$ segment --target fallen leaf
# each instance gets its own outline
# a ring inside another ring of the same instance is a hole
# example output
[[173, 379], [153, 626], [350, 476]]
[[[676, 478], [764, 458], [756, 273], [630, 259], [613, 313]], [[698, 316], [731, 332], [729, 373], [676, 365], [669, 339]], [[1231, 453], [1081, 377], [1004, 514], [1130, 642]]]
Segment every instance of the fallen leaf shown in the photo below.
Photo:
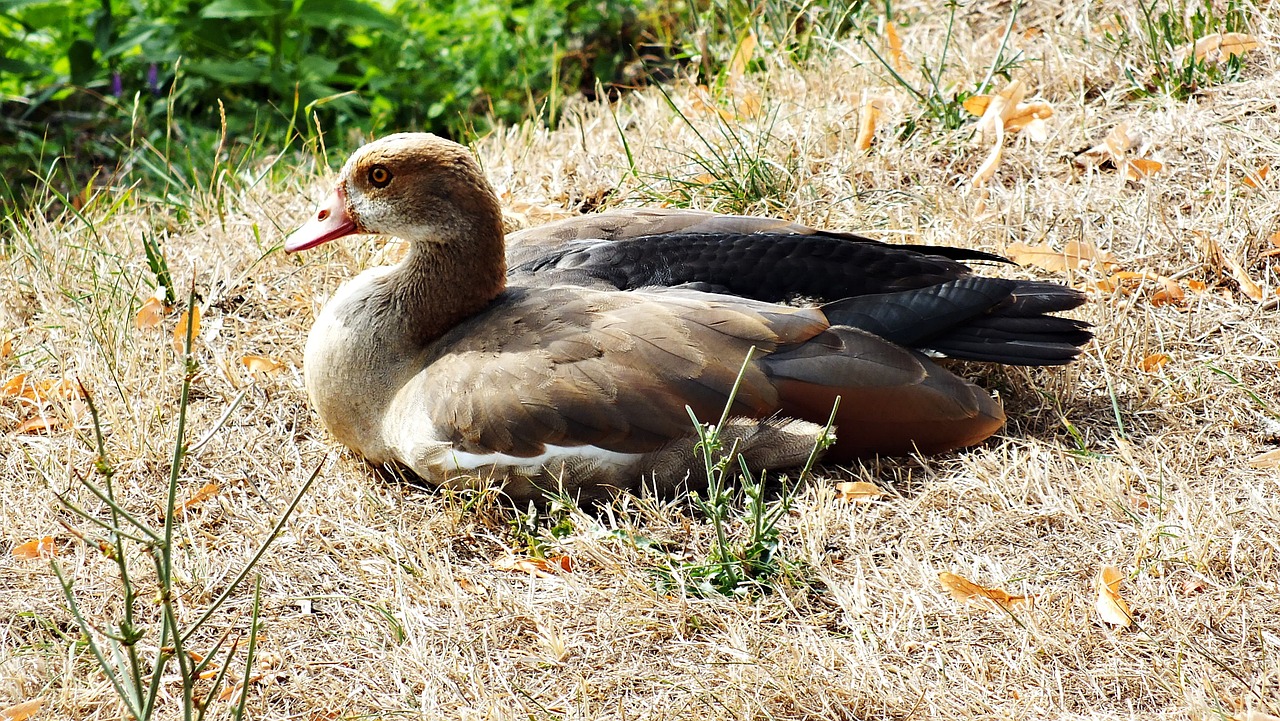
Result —
[[139, 329], [147, 329], [157, 326], [161, 321], [168, 310], [162, 298], [151, 295], [143, 304], [135, 316], [135, 326]]
[[0, 710], [0, 721], [25, 721], [40, 711], [46, 700], [45, 698], [38, 698], [19, 703]]
[[68, 400], [77, 396], [79, 391], [75, 383], [68, 379], [54, 379], [30, 380], [28, 373], [19, 373], [8, 380], [0, 389], [0, 396], [21, 398], [36, 403], [46, 403], [55, 399]]
[[174, 331], [172, 345], [176, 352], [183, 353], [185, 349], [188, 330], [188, 321], [190, 318], [191, 326], [192, 346], [195, 347], [195, 339], [199, 337], [201, 314], [198, 306], [193, 305], [190, 311], [182, 314]]
[[896, 70], [900, 71], [904, 68], [906, 61], [900, 38], [896, 29], [896, 24], [888, 21], [885, 25], [885, 35], [889, 51], [890, 60], [893, 66]]
[[1151, 295], [1152, 305], [1158, 306], [1181, 303], [1185, 299], [1185, 295], [1177, 281], [1150, 271], [1120, 271], [1107, 278], [1111, 283], [1122, 287], [1122, 281], [1135, 280], [1151, 280], [1160, 284], [1160, 288]]
[[1139, 180], [1150, 176], [1162, 170], [1164, 166], [1158, 161], [1140, 158], [1133, 158], [1126, 161], [1125, 165], [1126, 171], [1126, 178], [1130, 180]]
[[1207, 289], [1207, 284], [1201, 281], [1193, 279], [1189, 279], [1186, 281], [1188, 289], [1196, 293], [1204, 293]]
[[18, 434], [30, 434], [60, 430], [70, 427], [71, 423], [68, 419], [43, 414], [24, 421], [18, 425], [14, 432]]
[[570, 572], [572, 564], [567, 556], [559, 556], [547, 558], [541, 558], [508, 556], [492, 562], [493, 567], [499, 570], [528, 573], [538, 577], [545, 578], [554, 576], [553, 571]]
[[0, 359], [5, 358], [13, 354], [13, 343], [14, 337], [12, 334], [4, 332], [0, 332]]
[[[240, 682], [222, 689], [218, 697], [219, 701], [226, 701], [239, 694], [245, 685], [245, 682]], [[256, 683], [264, 678], [264, 674], [257, 674], [248, 679], [247, 683], [252, 684]]]
[[948, 572], [940, 572], [938, 578], [940, 583], [956, 601], [967, 603], [983, 599], [991, 601], [1005, 610], [1011, 610], [1018, 605], [1030, 602], [1030, 597], [1023, 595], [1011, 595], [1002, 589], [984, 587], [961, 576]]
[[1255, 301], [1259, 301], [1263, 300], [1264, 296], [1263, 290], [1251, 279], [1246, 270], [1240, 263], [1224, 254], [1222, 257], [1223, 262], [1231, 272], [1232, 276], [1236, 281], [1242, 293]]
[[56, 555], [56, 548], [54, 536], [46, 536], [41, 538], [28, 541], [14, 547], [11, 554], [16, 558], [23, 560], [28, 560]]
[[965, 99], [962, 105], [967, 112], [976, 117], [980, 117], [984, 115], [987, 108], [991, 101], [992, 96], [988, 95], [972, 95]]
[[1251, 468], [1280, 468], [1280, 449], [1274, 449], [1255, 456], [1248, 461]]
[[1102, 567], [1096, 579], [1097, 591], [1096, 608], [1101, 618], [1107, 623], [1123, 627], [1131, 626], [1132, 620], [1128, 603], [1119, 595], [1120, 583], [1124, 577], [1116, 567], [1107, 565]]
[[859, 123], [859, 130], [855, 145], [858, 150], [868, 150], [872, 143], [883, 104], [883, 100], [864, 91], [861, 105]]
[[1269, 163], [1258, 168], [1251, 173], [1247, 174], [1243, 177], [1242, 182], [1245, 186], [1256, 189], [1260, 188], [1268, 175], [1270, 168]]
[[1203, 592], [1205, 589], [1205, 585], [1203, 581], [1199, 579], [1189, 578], [1183, 581], [1182, 588], [1182, 594], [1187, 595]]
[[1044, 119], [1040, 118], [1036, 118], [1026, 125], [1024, 129], [1027, 136], [1034, 142], [1039, 143], [1047, 142], [1049, 135], [1048, 125]]
[[1047, 103], [1041, 102], [1019, 104], [1011, 109], [1006, 109], [1005, 118], [1005, 129], [1010, 132], [1017, 132], [1036, 121], [1042, 121], [1052, 116], [1054, 111]]
[[1006, 255], [1015, 262], [1024, 265], [1030, 264], [1051, 271], [1076, 270], [1096, 264], [1106, 267], [1116, 265], [1113, 254], [1101, 250], [1086, 241], [1068, 241], [1060, 252], [1045, 244], [1033, 246], [1017, 242], [1007, 247]]
[[243, 365], [250, 371], [268, 373], [276, 371], [285, 367], [282, 362], [267, 356], [255, 355], [244, 355], [240, 360]]
[[836, 486], [839, 500], [847, 503], [862, 500], [867, 500], [884, 494], [883, 490], [873, 483], [861, 481], [840, 482]]
[[1254, 37], [1245, 33], [1232, 32], [1230, 33], [1214, 33], [1201, 38], [1193, 43], [1187, 43], [1175, 49], [1175, 58], [1184, 59], [1193, 52], [1196, 61], [1206, 60], [1210, 62], [1218, 63], [1223, 62], [1233, 57], [1261, 47], [1261, 43]]
[[215, 482], [209, 482], [204, 485], [194, 493], [187, 499], [179, 503], [175, 507], [175, 512], [181, 513], [186, 511], [217, 494], [220, 489], [219, 485]]
[[1275, 247], [1280, 248], [1280, 230], [1277, 230], [1268, 237], [1269, 242]]
[[1275, 716], [1267, 713], [1255, 710], [1251, 710], [1236, 713], [1232, 718], [1236, 721], [1280, 721], [1280, 717]]
[[1155, 353], [1147, 356], [1142, 359], [1139, 366], [1142, 371], [1149, 373], [1153, 373], [1163, 368], [1171, 359], [1170, 355], [1163, 353]]
[[1128, 124], [1122, 122], [1113, 127], [1104, 138], [1103, 145], [1113, 161], [1118, 164], [1123, 161], [1128, 150], [1135, 145], [1135, 138], [1128, 133]]
[[982, 188], [992, 178], [1002, 159], [1003, 137], [1002, 129], [997, 135], [997, 140], [980, 166], [975, 172], [971, 182], [974, 187]]

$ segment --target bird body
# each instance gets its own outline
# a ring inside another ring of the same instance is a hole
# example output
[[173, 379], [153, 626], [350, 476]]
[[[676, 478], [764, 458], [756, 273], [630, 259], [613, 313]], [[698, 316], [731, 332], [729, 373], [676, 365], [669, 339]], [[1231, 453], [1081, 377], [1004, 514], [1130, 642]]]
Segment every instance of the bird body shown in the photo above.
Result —
[[[756, 469], [803, 464], [838, 398], [836, 459], [878, 453], [942, 452], [980, 442], [1002, 426], [1004, 413], [989, 393], [934, 363], [929, 353], [1037, 365], [1069, 362], [1089, 335], [1081, 322], [1045, 314], [1079, 305], [1079, 294], [1058, 285], [975, 276], [962, 260], [995, 260], [977, 251], [895, 246], [778, 221], [680, 211], [601, 214], [503, 238], [498, 202], [466, 149], [431, 135], [403, 133], [366, 145], [344, 165], [337, 189], [309, 223], [289, 237], [285, 248], [294, 252], [352, 233], [394, 234], [410, 242], [409, 254], [397, 267], [369, 269], [342, 287], [321, 312], [308, 340], [304, 361], [307, 390], [322, 421], [338, 440], [373, 462], [403, 464], [434, 484], [504, 481], [512, 495], [529, 496], [559, 484], [588, 494], [604, 487], [634, 487], [643, 476], [674, 484], [687, 477], [697, 439], [685, 406], [703, 420], [718, 419], [738, 381], [723, 434]], [[809, 308], [778, 304], [798, 296], [820, 301]]]

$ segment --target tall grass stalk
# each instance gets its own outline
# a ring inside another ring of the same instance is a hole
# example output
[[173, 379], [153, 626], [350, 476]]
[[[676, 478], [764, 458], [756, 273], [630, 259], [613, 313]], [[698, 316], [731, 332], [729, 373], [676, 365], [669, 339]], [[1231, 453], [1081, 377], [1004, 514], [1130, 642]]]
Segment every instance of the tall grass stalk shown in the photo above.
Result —
[[[186, 721], [202, 721], [227, 678], [240, 646], [240, 639], [247, 634], [244, 675], [239, 697], [229, 711], [236, 720], [244, 717], [258, 634], [261, 603], [261, 579], [256, 579], [248, 631], [235, 631], [235, 618], [206, 654], [194, 654], [189, 645], [194, 634], [202, 630], [244, 582], [282, 530], [322, 468], [323, 461], [299, 489], [259, 549], [195, 622], [185, 622], [177, 603], [181, 594], [175, 557], [175, 531], [184, 512], [178, 508], [179, 479], [188, 449], [186, 440], [191, 384], [200, 368], [192, 348], [196, 323], [188, 323], [183, 352], [184, 371], [179, 398], [176, 433], [169, 468], [163, 527], [157, 528], [126, 508], [113, 483], [115, 470], [107, 454], [99, 412], [89, 392], [80, 387], [91, 415], [97, 454], [95, 470], [102, 483], [86, 478], [78, 479], [81, 486], [106, 506], [106, 518], [79, 505], [66, 493], [57, 494], [58, 501], [72, 514], [106, 532], [106, 537], [94, 541], [100, 552], [114, 563], [121, 591], [121, 613], [113, 626], [90, 617], [78, 602], [73, 579], [56, 559], [51, 562], [70, 612], [96, 662], [133, 718], [143, 721], [158, 717], [158, 698], [166, 671], [175, 664], [181, 683], [182, 718]], [[159, 606], [159, 622], [149, 625], [141, 618], [148, 612], [140, 585], [142, 556], [147, 557], [155, 574], [155, 599]], [[200, 696], [203, 680], [216, 665], [217, 671], [207, 691]], [[188, 313], [195, 304], [195, 281], [188, 296]], [[140, 647], [145, 640], [156, 649], [147, 655]], [[89, 541], [88, 535], [67, 527], [74, 535]]]

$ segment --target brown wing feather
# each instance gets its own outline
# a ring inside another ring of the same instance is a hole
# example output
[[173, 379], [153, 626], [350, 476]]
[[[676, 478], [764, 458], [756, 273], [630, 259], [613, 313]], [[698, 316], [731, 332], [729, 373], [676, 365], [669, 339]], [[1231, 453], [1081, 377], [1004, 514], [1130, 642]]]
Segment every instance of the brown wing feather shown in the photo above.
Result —
[[652, 452], [692, 432], [685, 405], [706, 421], [719, 417], [749, 348], [759, 351], [745, 373], [732, 415], [759, 418], [780, 414], [824, 424], [836, 396], [841, 397], [835, 458], [880, 453], [939, 452], [977, 443], [996, 431], [1005, 419], [999, 406], [984, 390], [946, 371], [922, 355], [855, 328], [829, 327], [820, 311], [672, 290], [622, 294], [563, 287], [532, 290], [513, 289], [488, 311], [460, 325], [440, 340], [441, 354], [427, 365], [418, 387], [406, 390], [415, 398], [425, 399], [433, 426], [449, 430], [458, 451], [536, 456], [548, 445], [592, 445], [619, 452]]
[[[781, 345], [792, 345], [825, 330], [825, 318], [816, 310], [782, 308], [761, 303], [675, 292], [617, 294], [565, 287], [526, 292], [513, 290], [488, 311], [455, 328], [438, 343], [448, 350], [430, 362], [421, 379], [423, 385], [406, 391], [426, 398], [434, 427], [451, 429], [457, 449], [477, 453], [499, 452], [528, 457], [543, 452], [545, 444], [568, 445], [590, 444], [621, 452], [649, 452], [693, 432], [684, 406], [689, 405], [704, 420], [720, 416], [743, 359], [753, 345], [764, 355]], [[780, 399], [758, 359], [748, 368], [733, 409], [733, 414], [761, 418], [777, 411]], [[450, 379], [448, 388], [433, 383], [432, 379]]]
[[871, 334], [849, 327], [834, 327], [802, 345], [770, 356], [763, 361], [779, 390], [782, 413], [822, 423], [829, 417], [837, 395], [841, 403], [836, 418], [837, 442], [827, 457], [838, 460], [877, 454], [939, 453], [979, 443], [1002, 427], [1005, 418], [1002, 408], [985, 390], [945, 370], [918, 352], [899, 347]]

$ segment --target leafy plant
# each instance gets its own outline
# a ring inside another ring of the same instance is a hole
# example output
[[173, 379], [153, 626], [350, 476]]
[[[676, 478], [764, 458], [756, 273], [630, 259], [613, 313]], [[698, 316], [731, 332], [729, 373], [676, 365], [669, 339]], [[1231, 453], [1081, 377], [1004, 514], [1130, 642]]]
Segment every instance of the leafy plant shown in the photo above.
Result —
[[[737, 441], [725, 449], [721, 434], [751, 355], [749, 351], [717, 425], [701, 423], [691, 408], [687, 408], [699, 438], [697, 448], [707, 481], [706, 492], [692, 494], [693, 503], [712, 526], [713, 538], [703, 559], [671, 564], [662, 574], [665, 583], [681, 583], [690, 591], [703, 596], [749, 596], [770, 588], [781, 579], [796, 577], [802, 570], [800, 565], [779, 555], [781, 532], [779, 523], [791, 509], [796, 489], [807, 479], [819, 455], [835, 441], [832, 428], [838, 403], [793, 486], [783, 482], [780, 494], [772, 500], [768, 498], [764, 478], [753, 475], [742, 456], [737, 453]], [[735, 475], [741, 488], [741, 497], [734, 487]]]
[[[1167, 0], [1160, 9], [1160, 0], [1139, 0], [1137, 21], [1138, 27], [1137, 40], [1141, 47], [1145, 68], [1125, 67], [1125, 74], [1138, 96], [1161, 94], [1183, 100], [1196, 94], [1204, 87], [1215, 85], [1238, 77], [1243, 66], [1243, 54], [1230, 54], [1221, 62], [1205, 57], [1198, 57], [1194, 49], [1195, 42], [1214, 33], [1241, 32], [1247, 29], [1247, 14], [1239, 0], [1218, 3], [1208, 0], [1189, 6], [1176, 6]], [[1127, 34], [1108, 34], [1108, 38], [1122, 47], [1131, 42]], [[1122, 29], [1128, 25], [1122, 17], [1117, 16], [1115, 26]]]
[[618, 130], [633, 177], [640, 181], [643, 192], [653, 199], [677, 207], [696, 207], [702, 199], [713, 198], [719, 211], [733, 213], [774, 213], [783, 211], [796, 187], [796, 165], [799, 161], [792, 153], [778, 159], [770, 154], [775, 140], [772, 130], [776, 111], [757, 121], [749, 131], [740, 125], [735, 115], [742, 110], [730, 96], [727, 108], [710, 108], [713, 127], [703, 128], [684, 112], [663, 89], [659, 87], [670, 109], [696, 136], [701, 149], [680, 153], [688, 162], [681, 173], [644, 173], [639, 170], [628, 140], [620, 124]]
[[[1021, 50], [1006, 58], [1009, 39], [1021, 4], [1013, 2], [1000, 45], [990, 64], [983, 80], [974, 91], [959, 90], [945, 80], [954, 34], [956, 15], [961, 6], [958, 0], [947, 0], [948, 17], [943, 46], [935, 62], [926, 57], [920, 60], [920, 75], [925, 84], [919, 87], [907, 78], [888, 60], [884, 58], [863, 32], [858, 36], [861, 43], [872, 53], [894, 82], [915, 99], [921, 110], [919, 118], [911, 120], [904, 127], [904, 136], [913, 134], [922, 121], [949, 129], [956, 129], [971, 121], [973, 116], [964, 109], [964, 103], [970, 96], [985, 93], [996, 76], [1010, 80], [1012, 71], [1020, 66]], [[890, 22], [893, 15], [886, 6], [885, 21]]]
[[[94, 541], [101, 553], [115, 564], [121, 589], [120, 614], [112, 624], [87, 616], [77, 601], [73, 579], [55, 558], [52, 562], [69, 609], [90, 652], [132, 717], [141, 721], [157, 717], [159, 695], [166, 672], [175, 665], [181, 682], [182, 717], [188, 721], [204, 719], [213, 697], [221, 689], [237, 657], [241, 639], [247, 637], [242, 681], [231, 713], [235, 719], [243, 718], [259, 630], [260, 578], [255, 583], [249, 628], [233, 636], [230, 628], [216, 640], [206, 654], [196, 654], [191, 647], [194, 638], [240, 587], [276, 538], [319, 473], [320, 467], [305, 481], [259, 549], [194, 622], [184, 622], [178, 601], [181, 595], [175, 551], [179, 544], [174, 535], [184, 513], [178, 503], [179, 478], [186, 452], [186, 420], [191, 382], [199, 369], [191, 348], [196, 323], [188, 323], [184, 348], [185, 367], [178, 408], [176, 437], [170, 463], [163, 526], [157, 529], [137, 512], [127, 509], [112, 483], [115, 472], [106, 450], [97, 408], [88, 393], [81, 389], [91, 412], [98, 458], [95, 468], [100, 484], [86, 477], [77, 480], [106, 510], [99, 513], [84, 507], [68, 493], [59, 493], [56, 498], [69, 512], [107, 535], [93, 540], [89, 533], [72, 532], [86, 541]], [[144, 589], [144, 563], [155, 573], [154, 589]], [[143, 601], [153, 596], [158, 604], [158, 618], [152, 618], [154, 606]], [[144, 647], [156, 648], [149, 657], [142, 652]], [[203, 682], [215, 668], [211, 685]], [[194, 302], [194, 286], [187, 305]], [[226, 698], [237, 695], [228, 689]]]

